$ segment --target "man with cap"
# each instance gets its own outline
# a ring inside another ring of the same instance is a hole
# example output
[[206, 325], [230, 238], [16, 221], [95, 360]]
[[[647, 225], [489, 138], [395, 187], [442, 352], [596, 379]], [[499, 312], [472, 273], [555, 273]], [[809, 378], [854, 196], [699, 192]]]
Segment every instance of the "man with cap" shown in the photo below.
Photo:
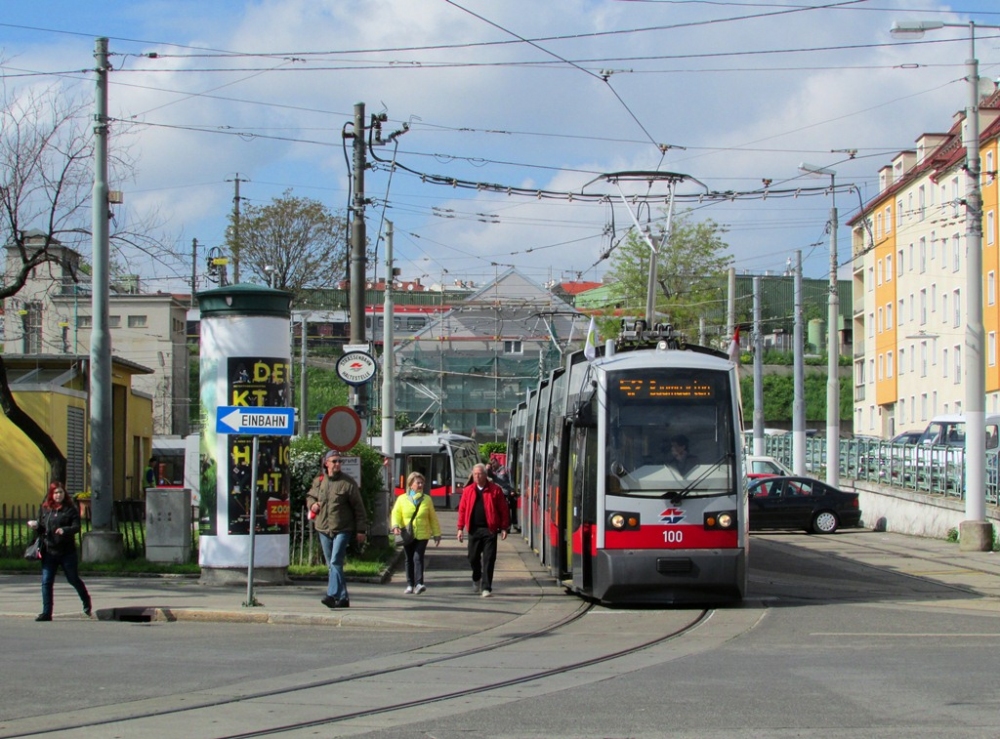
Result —
[[306, 502], [314, 521], [329, 568], [327, 593], [321, 602], [329, 608], [345, 608], [350, 606], [344, 571], [347, 547], [352, 534], [360, 545], [366, 538], [367, 517], [358, 485], [352, 478], [341, 471], [341, 454], [334, 450], [327, 453], [323, 460], [324, 473], [315, 479], [306, 497]]

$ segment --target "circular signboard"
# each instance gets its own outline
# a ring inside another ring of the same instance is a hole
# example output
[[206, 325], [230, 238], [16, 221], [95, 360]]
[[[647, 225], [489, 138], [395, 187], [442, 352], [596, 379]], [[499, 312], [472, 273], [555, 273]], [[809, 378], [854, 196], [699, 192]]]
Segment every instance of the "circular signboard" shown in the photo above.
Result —
[[341, 379], [348, 384], [356, 386], [366, 384], [375, 376], [377, 369], [377, 363], [370, 353], [359, 351], [350, 351], [342, 355], [336, 366], [336, 372]]
[[358, 442], [362, 435], [362, 423], [358, 414], [352, 409], [346, 406], [339, 406], [331, 409], [326, 413], [321, 423], [320, 429], [321, 437], [328, 448], [343, 452], [352, 449]]

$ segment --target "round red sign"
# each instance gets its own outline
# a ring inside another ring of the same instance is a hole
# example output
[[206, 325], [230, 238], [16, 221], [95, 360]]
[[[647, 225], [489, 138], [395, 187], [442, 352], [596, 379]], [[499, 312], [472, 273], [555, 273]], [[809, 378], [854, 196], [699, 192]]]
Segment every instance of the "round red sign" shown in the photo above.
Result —
[[362, 437], [362, 422], [358, 414], [351, 408], [344, 406], [339, 406], [331, 409], [326, 413], [321, 423], [320, 432], [325, 445], [331, 449], [344, 452], [353, 448]]

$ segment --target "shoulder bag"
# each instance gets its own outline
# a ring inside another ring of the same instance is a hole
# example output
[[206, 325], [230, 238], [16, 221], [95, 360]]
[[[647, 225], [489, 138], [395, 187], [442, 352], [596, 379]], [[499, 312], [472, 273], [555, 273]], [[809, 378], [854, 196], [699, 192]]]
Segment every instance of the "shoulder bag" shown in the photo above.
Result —
[[400, 530], [400, 537], [404, 545], [410, 544], [416, 539], [413, 524], [418, 511], [419, 507], [423, 500], [423, 496], [416, 502], [413, 514], [405, 527]]
[[37, 561], [42, 558], [42, 554], [40, 546], [41, 539], [38, 536], [26, 549], [24, 553], [24, 559], [31, 561]]

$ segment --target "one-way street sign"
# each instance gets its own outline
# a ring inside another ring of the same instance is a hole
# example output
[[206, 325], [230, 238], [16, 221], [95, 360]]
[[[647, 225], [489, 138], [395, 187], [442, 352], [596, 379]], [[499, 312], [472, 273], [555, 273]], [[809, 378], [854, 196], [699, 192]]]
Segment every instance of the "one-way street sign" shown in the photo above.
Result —
[[216, 432], [225, 434], [291, 436], [294, 432], [295, 408], [279, 407], [218, 406]]

